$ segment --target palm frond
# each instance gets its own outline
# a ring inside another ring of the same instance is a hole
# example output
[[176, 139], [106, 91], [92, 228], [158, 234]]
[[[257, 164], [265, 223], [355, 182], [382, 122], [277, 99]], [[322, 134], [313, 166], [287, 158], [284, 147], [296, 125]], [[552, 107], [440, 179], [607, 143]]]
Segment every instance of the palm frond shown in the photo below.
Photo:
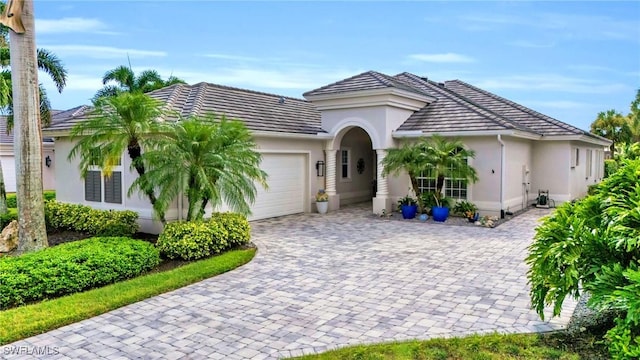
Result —
[[67, 71], [62, 62], [56, 55], [49, 51], [45, 49], [37, 49], [37, 56], [38, 68], [48, 74], [51, 78], [56, 86], [57, 90], [61, 93], [66, 84], [67, 76]]

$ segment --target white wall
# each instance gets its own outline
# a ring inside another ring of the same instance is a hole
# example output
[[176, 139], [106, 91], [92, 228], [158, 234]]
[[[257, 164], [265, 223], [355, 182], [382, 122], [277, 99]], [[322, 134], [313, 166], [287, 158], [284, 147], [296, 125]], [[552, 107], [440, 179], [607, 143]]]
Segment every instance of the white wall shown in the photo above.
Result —
[[[161, 231], [162, 227], [161, 223], [154, 218], [150, 202], [146, 196], [139, 194], [134, 194], [130, 197], [126, 196], [127, 191], [137, 176], [136, 170], [129, 170], [131, 162], [127, 154], [123, 156], [122, 170], [123, 186], [124, 191], [122, 204], [115, 204], [84, 201], [84, 181], [80, 178], [78, 167], [80, 159], [75, 157], [71, 162], [67, 161], [66, 157], [73, 145], [68, 138], [60, 138], [55, 141], [55, 152], [60, 156], [56, 161], [55, 174], [57, 178], [57, 199], [62, 202], [84, 204], [100, 209], [131, 210], [139, 212], [139, 221], [142, 232], [157, 233]], [[306, 139], [284, 138], [259, 137], [255, 139], [258, 146], [258, 151], [265, 153], [296, 153], [305, 154], [309, 160], [307, 166], [309, 189], [306, 196], [305, 205], [305, 212], [311, 212], [311, 204], [318, 189], [324, 188], [324, 177], [317, 177], [315, 165], [318, 160], [324, 160], [323, 142]], [[168, 222], [179, 218], [178, 213], [179, 206], [177, 199], [168, 209], [165, 217]], [[182, 206], [183, 216], [186, 216], [187, 202], [185, 198]]]
[[571, 171], [571, 149], [569, 141], [535, 141], [533, 148], [533, 166], [530, 173], [531, 183], [530, 199], [536, 200], [539, 190], [549, 190], [549, 197], [554, 200], [557, 204], [571, 200], [569, 185], [569, 178]]
[[[570, 187], [569, 195], [569, 199], [575, 199], [583, 197], [587, 195], [588, 187], [598, 183], [602, 180], [605, 172], [597, 169], [604, 166], [604, 160], [597, 161], [600, 159], [597, 154], [603, 152], [603, 147], [587, 143], [576, 141], [572, 141], [570, 145], [571, 147], [571, 151], [579, 151], [579, 161], [577, 166], [571, 168], [569, 183]], [[587, 150], [591, 150], [591, 161], [588, 161], [587, 156]], [[588, 173], [588, 165], [591, 169], [591, 174]]]
[[[5, 183], [5, 188], [7, 192], [12, 193], [16, 191], [15, 161], [13, 151], [13, 146], [8, 144], [2, 144], [0, 147], [0, 160], [2, 164], [3, 175]], [[42, 155], [43, 162], [43, 190], [55, 190], [55, 164], [54, 147], [53, 143], [43, 143], [43, 157]], [[50, 156], [52, 160], [51, 167], [46, 167], [44, 163], [46, 156]]]
[[[340, 201], [341, 205], [366, 201], [370, 201], [373, 196], [372, 191], [372, 182], [374, 178], [373, 165], [373, 158], [374, 154], [369, 136], [365, 131], [360, 128], [353, 128], [344, 135], [340, 149], [348, 149], [351, 155], [350, 162], [350, 179], [342, 179], [340, 151], [336, 152], [336, 172], [337, 176], [336, 185], [337, 193], [340, 194]], [[360, 174], [357, 170], [357, 163], [359, 159], [364, 159], [364, 171]]]
[[[468, 186], [468, 200], [476, 204], [483, 215], [494, 215], [499, 214], [500, 208], [500, 188], [501, 164], [500, 155], [501, 149], [496, 137], [484, 136], [486, 137], [463, 137], [461, 138], [466, 147], [476, 152], [475, 158], [469, 161], [470, 165], [476, 169], [478, 175], [479, 181]], [[410, 193], [410, 183], [408, 175], [403, 174], [389, 178], [389, 187], [390, 195], [394, 202], [400, 198]], [[408, 139], [402, 141], [415, 141], [415, 139]]]
[[[533, 165], [533, 141], [510, 137], [502, 137], [505, 144], [505, 161], [504, 210], [513, 212], [525, 208], [533, 201], [535, 202], [537, 195], [537, 190], [534, 195], [531, 192], [531, 177]], [[527, 169], [529, 174], [524, 174]], [[529, 182], [528, 187], [526, 182]]]

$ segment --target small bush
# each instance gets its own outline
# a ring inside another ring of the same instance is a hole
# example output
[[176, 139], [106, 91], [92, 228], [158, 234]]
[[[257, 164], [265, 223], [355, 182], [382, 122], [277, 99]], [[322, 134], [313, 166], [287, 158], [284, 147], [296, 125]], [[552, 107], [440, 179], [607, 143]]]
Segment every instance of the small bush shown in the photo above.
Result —
[[17, 209], [14, 209], [10, 208], [6, 214], [4, 214], [0, 215], [0, 231], [5, 227], [12, 221], [18, 219], [18, 216]]
[[476, 213], [478, 209], [476, 205], [468, 201], [464, 200], [456, 203], [453, 209], [453, 212], [459, 215], [463, 216], [467, 216], [467, 213], [472, 213], [472, 215]]
[[[8, 208], [17, 208], [17, 201], [16, 194], [8, 194], [6, 198]], [[54, 200], [56, 199], [56, 192], [54, 191], [44, 191], [43, 196], [44, 194], [44, 199], [45, 201]]]
[[193, 260], [203, 258], [224, 251], [230, 247], [227, 241], [228, 233], [222, 225], [214, 221], [180, 221], [167, 224], [158, 239], [157, 246], [161, 253], [165, 256], [171, 259], [176, 259]]
[[156, 267], [160, 261], [159, 254], [152, 244], [143, 241], [116, 237], [94, 238], [68, 243], [16, 257], [4, 257], [0, 259], [0, 310], [40, 300], [54, 298], [90, 289], [137, 276]]
[[250, 241], [251, 233], [251, 228], [246, 216], [236, 213], [226, 212], [228, 213], [214, 213], [210, 220], [219, 223], [227, 232], [227, 242], [230, 248], [246, 244]]
[[118, 210], [102, 210], [94, 209], [88, 206], [77, 204], [69, 204], [52, 201], [45, 202], [45, 218], [48, 227], [55, 230], [67, 230], [83, 232], [94, 235], [107, 236], [130, 236], [137, 232], [138, 228], [137, 220], [139, 215], [136, 212], [127, 210], [122, 211]]

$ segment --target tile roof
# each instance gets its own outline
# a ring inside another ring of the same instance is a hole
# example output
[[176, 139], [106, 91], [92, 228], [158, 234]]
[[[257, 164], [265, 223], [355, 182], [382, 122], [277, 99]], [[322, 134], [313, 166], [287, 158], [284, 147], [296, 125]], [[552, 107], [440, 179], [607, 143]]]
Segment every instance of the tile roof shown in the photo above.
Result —
[[87, 114], [89, 114], [92, 108], [87, 105], [82, 105], [66, 110], [58, 111], [52, 114], [51, 123], [48, 127], [44, 129], [45, 131], [50, 130], [66, 130], [71, 128], [77, 123], [85, 119]]
[[181, 116], [204, 115], [208, 113], [223, 114], [230, 118], [234, 118], [242, 120], [250, 130], [307, 134], [316, 134], [323, 131], [320, 124], [320, 114], [313, 104], [305, 100], [219, 85], [202, 82], [194, 85], [176, 84], [147, 94], [159, 100], [165, 104], [165, 109], [176, 112]]
[[398, 81], [402, 81], [411, 86], [418, 88], [437, 99], [414, 113], [397, 129], [407, 131], [419, 131], [435, 133], [466, 131], [518, 130], [530, 131], [524, 127], [506, 118], [477, 105], [454, 93], [439, 84], [419, 77], [409, 73], [404, 73], [394, 76]]
[[478, 104], [487, 109], [503, 116], [543, 135], [592, 135], [583, 130], [550, 117], [535, 111], [524, 106], [481, 89], [459, 80], [453, 80], [443, 83], [446, 88]]
[[[184, 117], [193, 116], [199, 116], [212, 113], [242, 120], [250, 130], [307, 134], [316, 134], [323, 131], [320, 125], [320, 114], [311, 103], [305, 100], [201, 82], [195, 85], [177, 84], [154, 91], [147, 94], [163, 103], [166, 110]], [[47, 130], [67, 130], [72, 128], [75, 123], [85, 120], [90, 114], [91, 107], [81, 106], [56, 115], [60, 120], [53, 123]]]
[[[7, 115], [0, 115], [0, 144], [8, 144], [13, 145], [14, 139], [13, 130], [7, 131]], [[51, 110], [52, 117], [51, 121], [52, 125], [55, 121], [55, 115], [59, 113], [59, 110]], [[43, 137], [43, 142], [53, 142], [53, 138]]]
[[306, 97], [310, 96], [336, 94], [366, 90], [394, 88], [415, 93], [422, 95], [426, 95], [423, 91], [407, 84], [393, 77], [374, 71], [368, 71], [337, 82], [309, 91], [302, 95]]

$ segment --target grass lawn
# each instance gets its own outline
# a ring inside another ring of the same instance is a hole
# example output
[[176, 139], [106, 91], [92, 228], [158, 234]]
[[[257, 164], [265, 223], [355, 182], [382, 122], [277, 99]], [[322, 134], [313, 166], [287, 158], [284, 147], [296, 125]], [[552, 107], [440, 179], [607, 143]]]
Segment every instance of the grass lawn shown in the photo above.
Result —
[[9, 343], [58, 328], [62, 326], [83, 320], [144, 299], [170, 291], [234, 269], [250, 261], [255, 254], [256, 249], [233, 250], [218, 256], [191, 263], [165, 272], [153, 273], [118, 283], [80, 293], [6, 310], [0, 312], [0, 346]]
[[582, 339], [576, 339], [558, 333], [554, 334], [516, 334], [502, 335], [498, 334], [482, 335], [474, 335], [461, 338], [435, 339], [424, 341], [401, 342], [349, 347], [314, 355], [299, 357], [294, 359], [315, 360], [333, 359], [372, 360], [430, 359], [439, 360], [476, 360], [537, 359], [541, 360], [554, 359], [562, 360], [595, 359], [603, 359], [608, 358], [605, 349], [596, 343], [596, 337], [592, 335], [584, 335]]

